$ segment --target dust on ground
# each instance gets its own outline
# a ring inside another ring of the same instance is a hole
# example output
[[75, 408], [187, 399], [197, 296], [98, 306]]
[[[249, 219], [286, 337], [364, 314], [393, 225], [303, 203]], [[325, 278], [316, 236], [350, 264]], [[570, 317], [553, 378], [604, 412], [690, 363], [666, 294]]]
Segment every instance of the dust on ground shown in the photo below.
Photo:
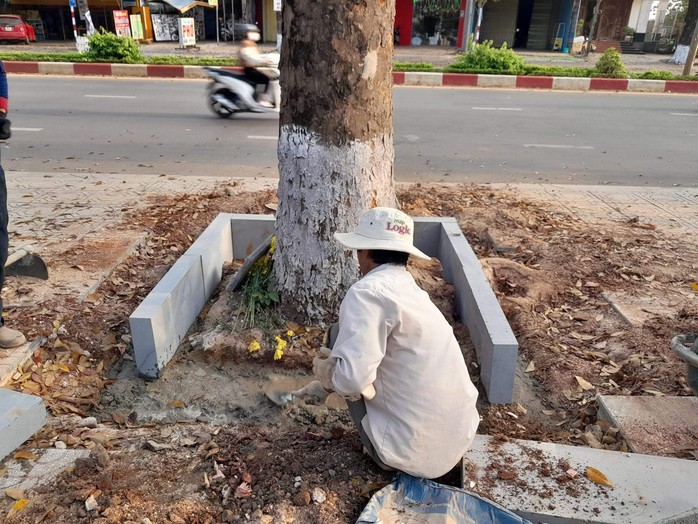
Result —
[[[10, 309], [10, 320], [31, 338], [44, 337], [46, 341], [14, 376], [10, 388], [43, 396], [52, 416], [49, 423], [21, 450], [17, 460], [31, 461], [49, 447], [91, 450], [52, 482], [22, 494], [29, 505], [14, 512], [14, 500], [0, 500], [0, 511], [9, 523], [63, 522], [68, 523], [157, 523], [270, 522], [342, 523], [355, 521], [370, 495], [393, 478], [363, 455], [361, 444], [339, 397], [321, 406], [296, 401], [282, 408], [271, 404], [264, 392], [272, 384], [291, 388], [311, 380], [311, 362], [322, 339], [322, 329], [283, 322], [260, 328], [242, 328], [240, 297], [224, 289], [240, 263], [225, 268], [224, 280], [160, 379], [149, 383], [136, 376], [127, 318], [174, 262], [219, 212], [272, 213], [267, 205], [276, 203], [275, 191], [245, 192], [232, 184], [206, 194], [164, 196], [125, 219], [122, 230], [147, 232], [131, 257], [119, 262], [87, 297], [69, 294], [44, 295], [34, 306]], [[669, 349], [669, 338], [698, 326], [697, 294], [690, 285], [698, 281], [697, 246], [691, 239], [674, 237], [640, 221], [598, 223], [592, 227], [556, 210], [521, 200], [514, 191], [477, 186], [416, 184], [399, 189], [400, 204], [413, 216], [455, 216], [481, 261], [520, 344], [517, 404], [489, 406], [480, 398], [481, 432], [503, 440], [519, 438], [622, 450], [627, 447], [617, 429], [596, 417], [596, 395], [689, 395], [682, 361]], [[453, 325], [473, 378], [480, 389], [477, 360], [467, 332], [454, 311], [452, 286], [446, 283], [437, 262], [419, 262], [408, 268]], [[604, 297], [615, 293], [654, 305], [641, 323], [629, 324]], [[78, 276], [87, 268], [86, 247], [78, 241], [65, 244], [64, 258]], [[490, 477], [516, 484], [517, 478], [493, 452]], [[575, 489], [574, 479], [565, 476], [562, 465], [546, 466], [564, 489]], [[667, 448], [662, 454], [691, 459], [696, 447]], [[11, 293], [33, 294], [27, 282], [10, 280]], [[273, 360], [275, 335], [287, 342], [282, 360]], [[480, 482], [472, 490], [488, 497], [487, 482]], [[249, 352], [252, 340], [260, 341], [260, 350]]]

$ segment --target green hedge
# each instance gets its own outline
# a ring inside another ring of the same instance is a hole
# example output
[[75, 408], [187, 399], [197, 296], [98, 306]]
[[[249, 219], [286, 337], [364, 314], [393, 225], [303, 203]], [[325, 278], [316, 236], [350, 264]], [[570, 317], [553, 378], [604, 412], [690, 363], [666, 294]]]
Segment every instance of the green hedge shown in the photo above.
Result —
[[[439, 68], [428, 62], [394, 62], [393, 70], [397, 72], [438, 72], [484, 74], [572, 77], [587, 77], [602, 76], [596, 68], [569, 66], [548, 66], [524, 64], [510, 60], [512, 50], [506, 49], [504, 59], [498, 64], [493, 51], [499, 51], [485, 45], [483, 56], [477, 57], [474, 66], [464, 59], [465, 55], [461, 55], [455, 63], [443, 68]], [[0, 52], [0, 60], [7, 61], [52, 62], [111, 62], [106, 59], [93, 59], [89, 55], [75, 52], [65, 53], [36, 53], [28, 51]], [[238, 60], [234, 57], [201, 57], [168, 55], [166, 56], [147, 56], [135, 63], [173, 65], [216, 66], [236, 66]], [[629, 78], [644, 79], [698, 81], [698, 74], [687, 77], [674, 74], [668, 71], [650, 70], [642, 73], [629, 73]], [[494, 60], [496, 67], [483, 67], [481, 63], [489, 61], [490, 65]]]

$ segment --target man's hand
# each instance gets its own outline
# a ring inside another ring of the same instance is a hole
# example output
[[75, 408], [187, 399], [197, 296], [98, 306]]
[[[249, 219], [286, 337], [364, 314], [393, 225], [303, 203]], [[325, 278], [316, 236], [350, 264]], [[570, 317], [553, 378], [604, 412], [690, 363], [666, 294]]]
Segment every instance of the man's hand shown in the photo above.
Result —
[[319, 380], [314, 380], [302, 388], [292, 392], [292, 396], [303, 399], [307, 402], [313, 404], [319, 404], [325, 401], [330, 392], [324, 389]]
[[0, 111], [0, 140], [8, 140], [11, 136], [11, 123], [7, 116], [5, 112]]
[[335, 368], [335, 362], [329, 359], [331, 352], [328, 348], [320, 348], [319, 353], [320, 351], [321, 356], [315, 357], [313, 360], [313, 372], [315, 376], [319, 381], [323, 388], [329, 391], [334, 391], [332, 380]]

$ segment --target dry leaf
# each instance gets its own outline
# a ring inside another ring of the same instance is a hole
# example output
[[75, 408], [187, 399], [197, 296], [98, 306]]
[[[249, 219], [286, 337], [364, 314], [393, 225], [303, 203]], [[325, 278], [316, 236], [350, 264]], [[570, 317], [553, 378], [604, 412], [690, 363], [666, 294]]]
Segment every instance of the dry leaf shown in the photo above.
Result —
[[698, 291], [698, 282], [694, 282], [690, 284], [691, 289], [695, 291]]
[[536, 368], [535, 367], [534, 361], [531, 361], [528, 365], [525, 371], [527, 373], [535, 371]]
[[33, 453], [28, 451], [20, 451], [16, 453], [15, 453], [13, 457], [15, 459], [36, 460], [37, 456]]
[[181, 400], [175, 400], [169, 403], [170, 408], [171, 407], [176, 408], [181, 408], [185, 407], [185, 403]]
[[594, 468], [589, 466], [586, 470], [586, 476], [595, 483], [609, 487], [613, 487], [613, 485], [607, 477], [603, 473], [598, 470]]
[[547, 416], [551, 416], [555, 414], [557, 412], [554, 410], [542, 410], [542, 413]]
[[581, 377], [579, 376], [575, 376], [575, 378], [582, 389], [587, 391], [590, 390], [594, 389], [594, 386], [590, 383]]

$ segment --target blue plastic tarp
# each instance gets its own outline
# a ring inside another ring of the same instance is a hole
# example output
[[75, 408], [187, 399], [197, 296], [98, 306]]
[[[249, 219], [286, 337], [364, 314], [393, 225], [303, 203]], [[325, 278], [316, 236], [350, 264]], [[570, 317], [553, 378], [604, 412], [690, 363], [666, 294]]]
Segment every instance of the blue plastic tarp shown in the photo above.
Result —
[[444, 485], [400, 473], [395, 481], [375, 493], [357, 520], [357, 524], [388, 524], [405, 523], [438, 524], [532, 524], [532, 523], [495, 503], [465, 490]]

